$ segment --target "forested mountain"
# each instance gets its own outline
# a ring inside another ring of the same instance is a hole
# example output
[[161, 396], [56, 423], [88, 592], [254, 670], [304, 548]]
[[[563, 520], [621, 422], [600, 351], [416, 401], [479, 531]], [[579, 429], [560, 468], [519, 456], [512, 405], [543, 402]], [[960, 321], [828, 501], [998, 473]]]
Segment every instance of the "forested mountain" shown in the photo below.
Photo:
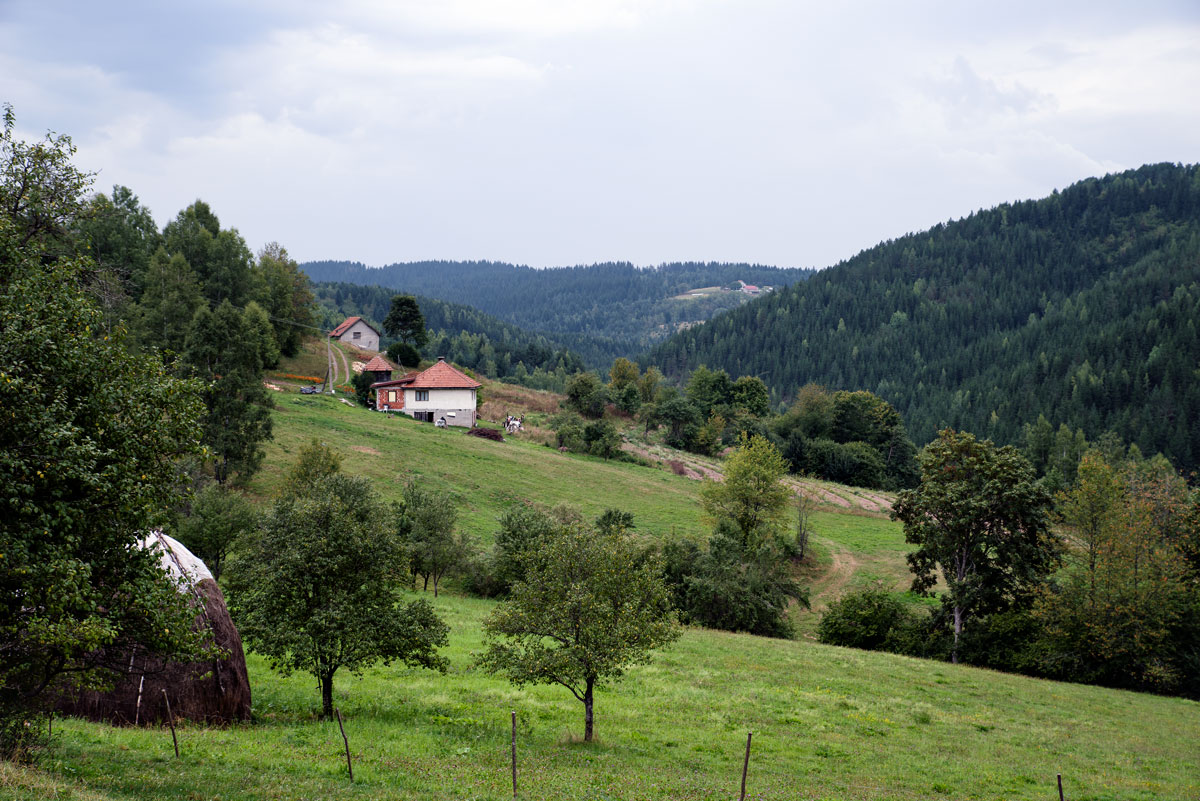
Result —
[[1109, 429], [1148, 453], [1161, 451], [1187, 472], [1200, 465], [1200, 168], [1161, 164], [1077, 183], [1044, 199], [1008, 204], [879, 245], [795, 285], [674, 336], [642, 358], [669, 376], [682, 376], [700, 364], [764, 378], [777, 400], [791, 398], [800, 386], [813, 381], [832, 389], [867, 389], [890, 401], [902, 414], [916, 443], [928, 442], [943, 425], [969, 430], [1003, 443], [1020, 443], [1023, 425], [1043, 415], [1055, 426], [1065, 423], [1093, 438]]
[[353, 262], [317, 261], [301, 265], [313, 281], [382, 286], [408, 293], [468, 305], [530, 331], [542, 331], [561, 339], [564, 334], [576, 335], [570, 343], [594, 368], [647, 348], [688, 324], [706, 321], [721, 311], [743, 305], [748, 296], [738, 292], [725, 292], [679, 301], [673, 297], [697, 287], [728, 286], [739, 281], [778, 288], [806, 278], [812, 271], [743, 264], [705, 263], [676, 263], [641, 269], [625, 262], [547, 269], [540, 269], [495, 262], [415, 262], [372, 268]]
[[[428, 359], [443, 356], [456, 364], [474, 369], [489, 377], [498, 378], [513, 377], [522, 383], [536, 388], [562, 390], [567, 377], [585, 368], [583, 360], [577, 351], [554, 339], [527, 331], [467, 306], [419, 296], [416, 299], [424, 317], [429, 340], [421, 350]], [[357, 315], [364, 317], [378, 328], [387, 315], [395, 291], [378, 286], [363, 286], [341, 283], [321, 283], [313, 285], [322, 327], [329, 331], [348, 316]], [[585, 348], [594, 346], [587, 337], [567, 335], [567, 339], [577, 339]]]

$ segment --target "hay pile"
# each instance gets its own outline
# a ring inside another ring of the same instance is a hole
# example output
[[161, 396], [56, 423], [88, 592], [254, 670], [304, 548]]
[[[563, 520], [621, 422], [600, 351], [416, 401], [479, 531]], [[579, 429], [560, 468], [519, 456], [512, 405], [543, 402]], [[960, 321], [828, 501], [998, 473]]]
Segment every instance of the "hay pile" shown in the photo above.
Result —
[[105, 692], [87, 691], [62, 699], [56, 706], [61, 713], [120, 724], [147, 724], [167, 720], [167, 709], [162, 690], [166, 690], [174, 717], [204, 722], [224, 724], [249, 718], [251, 706], [250, 688], [240, 636], [230, 616], [220, 589], [204, 564], [179, 542], [156, 531], [145, 539], [141, 545], [160, 551], [164, 567], [174, 576], [185, 576], [190, 584], [187, 588], [197, 609], [196, 626], [210, 629], [216, 644], [229, 654], [227, 658], [194, 663], [167, 662], [134, 648], [123, 653], [106, 655], [105, 661], [127, 666], [111, 690]]

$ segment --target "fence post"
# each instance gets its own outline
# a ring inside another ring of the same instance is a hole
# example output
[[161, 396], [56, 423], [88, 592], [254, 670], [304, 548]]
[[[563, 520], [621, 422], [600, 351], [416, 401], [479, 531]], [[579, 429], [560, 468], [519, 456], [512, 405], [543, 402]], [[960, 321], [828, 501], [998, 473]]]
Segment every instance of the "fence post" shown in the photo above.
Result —
[[1057, 776], [1057, 780], [1058, 792], [1060, 801], [1064, 801], [1064, 798], [1061, 772]]
[[347, 738], [339, 708], [335, 708], [335, 713], [337, 717], [340, 731], [343, 737], [350, 781], [354, 782], [350, 751]]
[[179, 750], [173, 719], [173, 715], [169, 701], [169, 699], [166, 688], [163, 688], [162, 691], [166, 704], [168, 715], [168, 720], [172, 736], [175, 754], [176, 758], [179, 758]]
[[516, 715], [515, 710], [511, 712], [512, 731], [511, 736], [511, 751], [512, 773], [513, 797], [515, 800], [518, 794], [517, 783], [517, 768], [516, 745], [517, 728], [516, 719]]
[[746, 783], [751, 744], [752, 733], [748, 731], [741, 786], [740, 801], [745, 801], [746, 791]]

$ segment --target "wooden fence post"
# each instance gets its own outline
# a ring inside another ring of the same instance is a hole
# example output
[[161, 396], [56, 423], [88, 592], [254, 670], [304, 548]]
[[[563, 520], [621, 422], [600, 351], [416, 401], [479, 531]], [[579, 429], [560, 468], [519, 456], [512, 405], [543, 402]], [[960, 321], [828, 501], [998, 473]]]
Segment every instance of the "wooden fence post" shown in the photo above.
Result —
[[176, 758], [179, 758], [179, 749], [173, 720], [173, 716], [166, 688], [163, 688], [162, 690], [168, 713], [168, 720], [172, 736], [175, 754]]
[[746, 791], [746, 783], [751, 744], [752, 732], [748, 732], [742, 777], [740, 801], [745, 801]]
[[517, 768], [516, 745], [517, 728], [515, 711], [512, 711], [511, 716], [512, 725], [511, 744], [512, 777], [513, 793], [513, 798], [516, 799], [518, 794], [517, 783]]
[[335, 713], [337, 717], [341, 733], [343, 737], [350, 781], [354, 782], [350, 750], [348, 743], [348, 739], [345, 732], [341, 714], [340, 713], [340, 708], [335, 708]]
[[1057, 776], [1057, 780], [1058, 792], [1060, 801], [1064, 801], [1064, 798], [1061, 772]]

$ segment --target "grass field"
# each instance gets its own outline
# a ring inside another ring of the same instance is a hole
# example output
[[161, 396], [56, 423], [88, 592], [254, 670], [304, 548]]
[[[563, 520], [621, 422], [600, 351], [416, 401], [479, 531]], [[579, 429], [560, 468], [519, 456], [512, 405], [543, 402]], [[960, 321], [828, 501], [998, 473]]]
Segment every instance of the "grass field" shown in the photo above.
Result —
[[1200, 705], [1188, 701], [1056, 683], [889, 655], [692, 629], [678, 643], [597, 696], [595, 745], [581, 744], [582, 706], [560, 687], [516, 689], [471, 667], [481, 645], [480, 622], [491, 602], [443, 596], [435, 603], [452, 627], [448, 675], [392, 667], [337, 676], [335, 702], [343, 712], [354, 758], [355, 783], [348, 782], [338, 725], [314, 719], [320, 701], [310, 676], [279, 677], [251, 657], [256, 723], [227, 729], [184, 726], [179, 733], [183, 758], [175, 760], [167, 730], [120, 729], [74, 720], [55, 723], [56, 749], [40, 771], [3, 767], [0, 797], [82, 799], [496, 799], [511, 797], [509, 710], [518, 712], [519, 785], [524, 799], [736, 799], [747, 732], [754, 731], [747, 797], [766, 799], [1050, 799], [1060, 772], [1068, 799], [1195, 799], [1200, 793], [1195, 743], [1200, 742]]
[[[179, 733], [183, 758], [174, 760], [169, 732], [158, 729], [118, 729], [77, 720], [55, 721], [54, 747], [36, 770], [0, 763], [0, 799], [440, 799], [511, 799], [509, 714], [517, 711], [521, 799], [737, 799], [747, 731], [754, 731], [746, 795], [759, 799], [1052, 799], [1060, 772], [1068, 800], [1200, 799], [1200, 703], [1051, 682], [928, 661], [822, 646], [811, 640], [820, 609], [847, 589], [876, 581], [901, 589], [909, 583], [901, 527], [878, 514], [824, 507], [813, 515], [813, 555], [801, 577], [813, 590], [814, 612], [796, 611], [799, 639], [782, 641], [696, 629], [596, 699], [596, 744], [582, 744], [582, 706], [562, 687], [515, 688], [472, 667], [493, 602], [444, 594], [433, 602], [451, 627], [448, 674], [380, 666], [360, 676], [338, 674], [334, 700], [344, 713], [354, 759], [355, 783], [348, 782], [337, 724], [316, 720], [320, 700], [310, 675], [279, 676], [250, 654], [255, 721], [225, 729], [184, 724]], [[397, 498], [405, 481], [413, 477], [456, 497], [462, 526], [489, 545], [501, 511], [518, 502], [567, 503], [594, 517], [610, 506], [633, 511], [639, 531], [649, 536], [706, 536], [697, 501], [699, 483], [661, 469], [564, 454], [520, 438], [497, 443], [349, 406], [335, 398], [279, 392], [266, 464], [249, 488], [262, 502], [270, 501], [301, 446], [316, 437], [344, 454], [344, 471], [371, 477], [385, 499]], [[854, 492], [831, 485], [820, 489], [848, 499]]]
[[704, 529], [696, 499], [696, 484], [664, 470], [570, 454], [514, 438], [501, 443], [468, 436], [459, 428], [440, 429], [399, 415], [390, 416], [343, 404], [336, 398], [285, 393], [276, 395], [275, 438], [267, 444], [266, 467], [253, 479], [249, 490], [263, 498], [273, 497], [301, 447], [314, 439], [328, 443], [343, 455], [345, 472], [370, 477], [386, 500], [398, 499], [406, 481], [415, 479], [455, 497], [460, 510], [460, 526], [490, 544], [498, 516], [512, 504], [533, 500], [547, 505], [570, 504], [592, 518], [614, 506], [633, 512], [639, 530], [699, 536]]

